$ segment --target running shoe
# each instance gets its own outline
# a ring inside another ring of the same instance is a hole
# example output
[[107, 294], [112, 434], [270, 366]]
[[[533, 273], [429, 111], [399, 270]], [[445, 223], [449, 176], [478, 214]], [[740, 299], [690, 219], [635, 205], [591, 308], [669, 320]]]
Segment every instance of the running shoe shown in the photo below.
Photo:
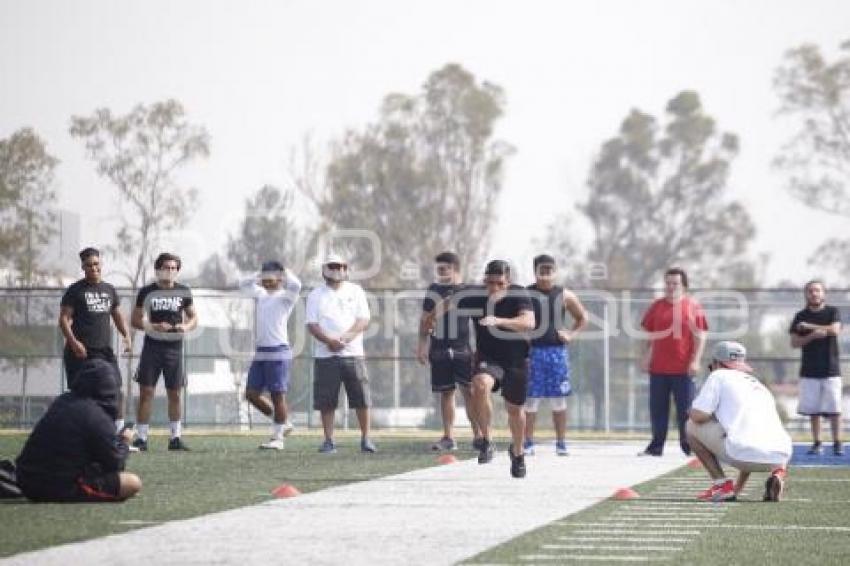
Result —
[[478, 464], [485, 464], [491, 462], [493, 458], [494, 452], [494, 447], [492, 442], [485, 438], [483, 438], [479, 452], [478, 459]]
[[533, 456], [535, 453], [535, 442], [531, 439], [526, 439], [523, 443], [523, 456]]
[[735, 501], [736, 497], [733, 480], [728, 479], [721, 484], [714, 484], [708, 489], [698, 494], [697, 499], [704, 501], [716, 502], [725, 501]]
[[524, 460], [524, 454], [514, 455], [513, 450], [513, 443], [509, 447], [509, 454], [511, 462], [510, 471], [512, 477], [517, 478], [524, 478], [526, 475], [526, 468]]
[[331, 439], [325, 439], [319, 449], [319, 453], [327, 454], [331, 454], [336, 453], [337, 450], [334, 441]]
[[555, 447], [556, 449], [556, 454], [559, 456], [568, 456], [569, 454], [566, 441], [556, 441]]
[[454, 451], [457, 449], [457, 445], [453, 438], [443, 437], [438, 441], [431, 445], [431, 450], [436, 452], [439, 451]]
[[266, 450], [284, 450], [284, 439], [272, 438], [269, 441], [264, 443], [259, 446], [259, 449]]
[[168, 445], [168, 450], [173, 451], [190, 451], [189, 447], [184, 443], [182, 441], [180, 437], [175, 437], [170, 439]]

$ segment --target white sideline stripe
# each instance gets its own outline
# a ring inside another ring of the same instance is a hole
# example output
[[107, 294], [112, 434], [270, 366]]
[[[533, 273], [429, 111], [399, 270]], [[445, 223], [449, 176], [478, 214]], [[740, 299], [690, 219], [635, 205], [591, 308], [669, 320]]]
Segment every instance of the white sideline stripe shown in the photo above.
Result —
[[[0, 560], [0, 565], [43, 566], [82, 564], [89, 566], [244, 565], [285, 563], [323, 566], [345, 562], [347, 566], [376, 566], [425, 563], [438, 566], [456, 564], [532, 530], [608, 499], [618, 488], [644, 482], [681, 467], [686, 459], [675, 456], [647, 459], [635, 459], [640, 443], [590, 443], [580, 446], [581, 458], [561, 458], [552, 453], [542, 453], [527, 461], [528, 475], [523, 481], [510, 478], [507, 452], [499, 451], [491, 464], [481, 466], [473, 459], [377, 479], [346, 484], [287, 499], [270, 500], [260, 504], [162, 524], [92, 540], [53, 547]], [[269, 489], [286, 478], [269, 478]]]
[[[736, 524], [706, 524], [701, 527], [710, 528], [722, 528], [743, 529], [766, 530], [810, 530], [821, 531], [850, 532], [850, 527], [832, 526], [806, 526], [784, 525], [758, 525]], [[571, 522], [566, 520], [555, 522], [561, 526], [592, 527], [619, 527], [628, 528], [633, 525], [629, 523], [591, 522]], [[682, 525], [674, 522], [666, 522], [664, 523], [649, 523], [640, 525], [643, 527], [655, 529], [673, 529], [682, 528]]]
[[850, 478], [794, 478], [793, 476], [789, 479], [795, 483], [823, 482], [850, 482]]
[[616, 511], [611, 514], [613, 515], [635, 517], [713, 517], [723, 512], [721, 511], [693, 512], [662, 512], [633, 510], [625, 510], [623, 511]]
[[[634, 500], [625, 502], [625, 504], [632, 507], [643, 506], [650, 506], [661, 507], [678, 506], [695, 507], [704, 506], [706, 502], [700, 501], [695, 499], [691, 501], [681, 501], [667, 500], [663, 501], [653, 500]], [[737, 504], [734, 502], [727, 502], [727, 504]]]
[[[643, 522], [647, 520], [663, 520], [664, 517], [649, 515], [644, 516], [640, 515], [624, 516], [620, 515], [611, 519], [613, 521], [632, 521]], [[677, 516], [671, 517], [684, 522], [716, 521], [720, 521], [720, 518], [716, 517], [694, 518], [696, 517], [684, 517]]]
[[597, 542], [612, 541], [635, 542], [639, 543], [648, 542], [654, 543], [657, 542], [681, 542], [685, 543], [690, 541], [690, 538], [680, 538], [680, 539], [664, 537], [580, 537], [560, 536], [556, 539], [561, 540], [575, 542]]
[[604, 555], [547, 555], [540, 554], [536, 555], [525, 555], [519, 556], [520, 560], [528, 561], [545, 560], [570, 561], [613, 561], [636, 562], [659, 561], [669, 559], [666, 557], [660, 557], [632, 556], [612, 555], [608, 556]]
[[[575, 535], [605, 534], [626, 535], [633, 535], [638, 536], [645, 535], [649, 536], [659, 534], [657, 530], [650, 530], [644, 531], [628, 529], [615, 529], [591, 528], [590, 529], [586, 529], [575, 531]], [[694, 535], [698, 535], [702, 534], [701, 531], [695, 530], [683, 530], [677, 531], [665, 530], [664, 534], [675, 536]]]
[[659, 551], [666, 552], [677, 552], [683, 550], [684, 547], [654, 546], [627, 546], [605, 545], [560, 544], [544, 544], [541, 548], [545, 550], [619, 550], [633, 552], [655, 552]]
[[[621, 511], [640, 511], [659, 512], [663, 510], [669, 510], [670, 512], [674, 511], [665, 506], [655, 506], [632, 505], [621, 508]], [[700, 508], [699, 506], [701, 502], [692, 504], [687, 508], [682, 510], [687, 513], [690, 512], [702, 511], [704, 513], [722, 513], [724, 509], [717, 507], [704, 507]]]

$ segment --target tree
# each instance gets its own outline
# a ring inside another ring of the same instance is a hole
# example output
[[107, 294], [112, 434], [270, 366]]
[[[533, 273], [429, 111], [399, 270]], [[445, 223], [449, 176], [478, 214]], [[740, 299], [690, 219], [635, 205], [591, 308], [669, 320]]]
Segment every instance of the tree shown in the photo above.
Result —
[[[830, 63], [817, 45], [807, 44], [789, 50], [774, 75], [774, 86], [781, 103], [780, 114], [792, 118], [795, 123], [795, 133], [781, 149], [774, 161], [775, 167], [788, 174], [787, 188], [791, 194], [811, 208], [829, 213], [850, 216], [850, 120], [850, 39], [841, 45], [841, 54]], [[836, 269], [844, 275], [850, 275], [850, 239], [832, 238], [821, 245], [809, 261], [814, 265]]]
[[227, 256], [240, 270], [253, 272], [258, 270], [262, 262], [270, 260], [277, 260], [287, 265], [294, 265], [300, 271], [307, 248], [307, 239], [296, 224], [293, 212], [294, 194], [292, 190], [283, 192], [275, 186], [265, 185], [252, 197], [245, 200], [245, 216], [236, 236], [230, 236], [227, 247]]
[[[390, 94], [384, 98], [378, 120], [359, 131], [351, 130], [333, 145], [322, 190], [309, 193], [322, 221], [321, 231], [337, 229], [359, 229], [372, 231], [381, 242], [381, 269], [372, 284], [397, 285], [403, 278], [405, 268], [429, 263], [435, 254], [446, 249], [455, 250], [466, 267], [481, 260], [490, 237], [506, 159], [513, 149], [507, 144], [493, 139], [493, 129], [504, 110], [504, 93], [500, 87], [486, 82], [479, 83], [472, 74], [456, 64], [449, 64], [430, 75], [418, 94]], [[375, 259], [365, 241], [350, 240], [354, 262]]]
[[108, 179], [119, 191], [122, 203], [130, 209], [128, 215], [122, 205], [121, 224], [117, 234], [119, 254], [130, 259], [131, 265], [127, 275], [131, 287], [135, 289], [146, 277], [146, 273], [161, 236], [165, 231], [184, 227], [196, 200], [196, 189], [181, 187], [176, 178], [180, 170], [197, 159], [209, 156], [209, 136], [205, 128], [191, 124], [187, 121], [184, 108], [177, 100], [166, 100], [149, 106], [138, 105], [127, 115], [115, 117], [109, 109], [101, 108], [88, 117], [74, 116], [71, 121], [70, 134], [84, 141], [88, 157], [95, 162], [98, 174]]
[[607, 265], [610, 287], [649, 287], [656, 283], [664, 269], [672, 265], [681, 265], [693, 273], [692, 281], [698, 286], [713, 284], [739, 286], [753, 283], [755, 268], [747, 256], [748, 247], [755, 235], [755, 228], [748, 212], [740, 203], [723, 199], [731, 164], [738, 152], [738, 138], [733, 134], [718, 131], [713, 118], [705, 114], [697, 93], [685, 90], [669, 101], [666, 108], [668, 119], [662, 127], [654, 117], [635, 109], [622, 122], [619, 134], [605, 142], [593, 164], [588, 178], [589, 198], [577, 208], [591, 222], [593, 238], [587, 260]]
[[13, 270], [21, 286], [30, 287], [44, 275], [39, 264], [40, 247], [47, 243], [54, 232], [56, 194], [53, 187], [54, 173], [58, 160], [48, 152], [42, 139], [31, 128], [23, 128], [13, 133], [9, 138], [0, 140], [0, 268]]

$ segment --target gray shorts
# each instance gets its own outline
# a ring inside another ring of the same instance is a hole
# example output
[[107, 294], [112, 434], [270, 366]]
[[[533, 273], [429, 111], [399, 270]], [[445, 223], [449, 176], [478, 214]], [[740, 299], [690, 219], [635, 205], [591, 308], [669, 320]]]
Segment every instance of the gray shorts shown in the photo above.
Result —
[[800, 377], [799, 382], [799, 398], [797, 412], [803, 415], [837, 415], [841, 413], [842, 393], [842, 382], [841, 377], [815, 378]]
[[338, 405], [340, 386], [344, 385], [350, 408], [356, 409], [369, 407], [371, 403], [368, 385], [368, 376], [365, 361], [362, 357], [347, 357], [333, 356], [326, 358], [318, 358], [314, 360], [314, 379], [313, 392], [314, 398], [313, 409], [318, 410], [335, 410]]

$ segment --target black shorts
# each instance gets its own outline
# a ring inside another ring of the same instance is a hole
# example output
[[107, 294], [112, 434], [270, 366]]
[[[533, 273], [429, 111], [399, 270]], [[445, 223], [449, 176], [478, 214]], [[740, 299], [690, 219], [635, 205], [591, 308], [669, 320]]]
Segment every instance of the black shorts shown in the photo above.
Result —
[[313, 388], [314, 398], [313, 409], [318, 410], [335, 410], [338, 405], [340, 386], [344, 384], [350, 408], [358, 409], [369, 407], [371, 403], [368, 385], [368, 376], [364, 359], [359, 357], [349, 357], [333, 356], [326, 358], [318, 358], [314, 360], [314, 383]]
[[456, 384], [467, 387], [470, 385], [472, 369], [472, 352], [468, 349], [432, 348], [429, 353], [429, 359], [431, 367], [431, 384], [432, 392], [450, 391], [456, 389]]
[[155, 387], [159, 379], [160, 373], [163, 377], [166, 389], [178, 390], [186, 385], [186, 379], [183, 362], [182, 342], [162, 344], [146, 339], [142, 350], [138, 367], [135, 376], [135, 380], [141, 386]]
[[77, 358], [71, 349], [66, 347], [63, 353], [63, 359], [68, 387], [70, 388], [72, 381], [87, 359], [102, 359], [113, 365], [118, 386], [120, 393], [122, 384], [121, 374], [116, 356], [110, 347], [99, 349], [87, 348], [87, 358], [83, 359]]
[[92, 474], [81, 477], [75, 481], [54, 483], [37, 483], [19, 479], [20, 486], [25, 496], [29, 499], [36, 502], [57, 502], [64, 503], [87, 502], [91, 503], [102, 502], [112, 502], [119, 501], [120, 485], [120, 476], [118, 472], [107, 472], [109, 473]]
[[522, 365], [507, 365], [502, 362], [498, 362], [487, 360], [479, 360], [476, 364], [474, 374], [486, 374], [492, 377], [495, 382], [493, 389], [494, 392], [501, 390], [502, 397], [508, 402], [515, 405], [523, 405], [527, 397], [528, 373], [527, 364], [524, 360]]

